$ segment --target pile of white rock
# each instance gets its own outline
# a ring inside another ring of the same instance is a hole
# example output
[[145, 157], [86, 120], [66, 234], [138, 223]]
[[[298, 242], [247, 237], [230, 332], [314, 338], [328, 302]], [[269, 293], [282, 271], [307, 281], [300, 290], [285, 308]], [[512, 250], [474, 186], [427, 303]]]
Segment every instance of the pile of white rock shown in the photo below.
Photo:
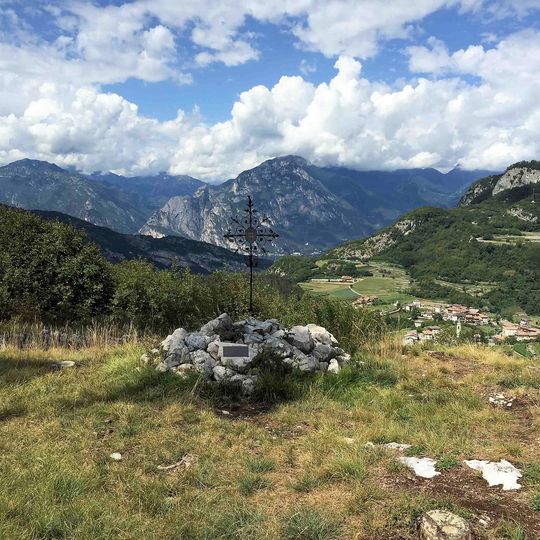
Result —
[[[190, 333], [182, 328], [177, 329], [162, 342], [160, 348], [152, 351], [161, 358], [156, 369], [163, 372], [174, 372], [182, 376], [194, 370], [209, 380], [220, 382], [227, 382], [241, 386], [243, 393], [249, 395], [254, 391], [257, 375], [257, 359], [263, 353], [268, 353], [277, 361], [303, 372], [326, 372], [337, 373], [350, 359], [350, 355], [340, 348], [334, 336], [323, 327], [313, 324], [285, 329], [274, 319], [262, 321], [252, 318], [235, 323], [227, 313], [222, 315], [204, 325], [199, 331]], [[247, 355], [232, 358], [222, 355], [223, 344], [247, 344]], [[150, 359], [145, 355], [145, 361]]]

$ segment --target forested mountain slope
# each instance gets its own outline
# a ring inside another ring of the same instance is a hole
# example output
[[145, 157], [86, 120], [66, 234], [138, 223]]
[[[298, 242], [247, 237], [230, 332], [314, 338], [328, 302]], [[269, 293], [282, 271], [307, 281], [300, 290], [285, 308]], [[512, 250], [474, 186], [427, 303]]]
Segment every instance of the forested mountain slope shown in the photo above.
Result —
[[[465, 197], [460, 207], [448, 210], [429, 207], [420, 208], [406, 214], [391, 226], [366, 239], [346, 243], [328, 253], [328, 257], [366, 261], [375, 258], [399, 264], [405, 267], [416, 281], [422, 295], [444, 295], [444, 281], [456, 283], [481, 282], [493, 285], [483, 298], [476, 301], [492, 305], [496, 309], [517, 305], [531, 313], [540, 313], [540, 208], [536, 193], [537, 176], [529, 164], [511, 167], [502, 176], [483, 180], [479, 185], [488, 186], [482, 196]], [[497, 189], [497, 185], [510, 185], [505, 189]], [[477, 191], [478, 182], [469, 192]], [[508, 182], [508, 177], [521, 179]]]

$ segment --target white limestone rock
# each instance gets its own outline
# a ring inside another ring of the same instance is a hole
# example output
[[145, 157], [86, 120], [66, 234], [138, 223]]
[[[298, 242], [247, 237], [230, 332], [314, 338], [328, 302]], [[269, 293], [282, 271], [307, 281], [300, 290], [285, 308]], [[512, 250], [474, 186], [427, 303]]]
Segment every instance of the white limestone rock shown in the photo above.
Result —
[[321, 343], [332, 346], [338, 344], [338, 343], [334, 336], [328, 331], [324, 327], [314, 324], [308, 324], [306, 327], [310, 335], [316, 342]]
[[312, 355], [320, 361], [325, 362], [329, 361], [333, 356], [333, 350], [332, 346], [322, 343], [316, 343], [311, 353]]
[[246, 334], [243, 339], [244, 344], [247, 344], [262, 343], [264, 338], [261, 334], [257, 333], [249, 333], [251, 334]]
[[286, 338], [287, 341], [295, 347], [304, 353], [308, 353], [312, 350], [314, 346], [314, 342], [307, 327], [303, 326], [293, 326], [289, 332]]
[[230, 368], [235, 371], [240, 373], [244, 373], [250, 366], [252, 362], [252, 358], [248, 357], [241, 357], [237, 358], [228, 358], [222, 361], [223, 365]]
[[195, 366], [192, 364], [187, 363], [189, 364], [182, 364], [175, 367], [171, 369], [172, 372], [179, 376], [183, 378], [187, 378], [188, 375], [195, 370]]
[[338, 356], [336, 356], [335, 360], [337, 361], [340, 366], [342, 366], [346, 364], [350, 361], [351, 357], [350, 354], [346, 353], [345, 353]]
[[189, 348], [184, 344], [182, 342], [182, 345], [170, 350], [165, 358], [164, 362], [170, 367], [174, 367], [181, 364], [190, 363], [191, 361]]
[[202, 350], [198, 350], [190, 353], [191, 360], [195, 370], [207, 376], [211, 376], [213, 372], [213, 368], [216, 366], [216, 362], [206, 351]]
[[191, 351], [200, 350], [205, 350], [209, 341], [207, 341], [207, 337], [198, 332], [195, 332], [190, 334], [185, 337], [185, 343]]
[[482, 477], [488, 482], [489, 488], [501, 484], [503, 491], [514, 490], [519, 490], [522, 486], [517, 482], [522, 476], [522, 472], [505, 459], [498, 462], [493, 462], [482, 460], [465, 460], [465, 464], [472, 469], [482, 473]]
[[337, 360], [336, 359], [332, 359], [328, 365], [327, 371], [330, 373], [336, 374], [339, 373], [340, 369], [341, 369], [339, 364]]
[[272, 335], [273, 336], [267, 336], [261, 346], [263, 350], [270, 351], [275, 355], [284, 358], [292, 355], [294, 351], [294, 347], [287, 342], [281, 339], [276, 338]]
[[319, 361], [313, 357], [305, 354], [299, 350], [294, 352], [292, 359], [292, 366], [300, 371], [304, 372], [308, 372], [317, 371], [319, 368]]
[[419, 528], [420, 540], [473, 540], [471, 527], [467, 521], [459, 516], [445, 510], [432, 510], [424, 514], [421, 519]]
[[221, 332], [231, 330], [233, 327], [233, 322], [230, 316], [226, 312], [215, 319], [210, 321], [201, 327], [200, 334], [207, 336], [212, 336]]
[[216, 365], [213, 370], [214, 379], [219, 382], [229, 380], [235, 375], [235, 372], [231, 369], [227, 367], [220, 365]]
[[178, 328], [171, 334], [164, 339], [161, 343], [161, 349], [166, 353], [175, 349], [179, 347], [184, 344], [184, 340], [188, 333], [184, 328]]
[[406, 457], [404, 456], [399, 458], [400, 462], [402, 463], [414, 471], [416, 475], [420, 477], [429, 479], [441, 474], [440, 472], [436, 471], [436, 461], [430, 458]]
[[219, 352], [221, 343], [219, 339], [216, 339], [208, 344], [206, 351], [217, 361], [219, 357]]

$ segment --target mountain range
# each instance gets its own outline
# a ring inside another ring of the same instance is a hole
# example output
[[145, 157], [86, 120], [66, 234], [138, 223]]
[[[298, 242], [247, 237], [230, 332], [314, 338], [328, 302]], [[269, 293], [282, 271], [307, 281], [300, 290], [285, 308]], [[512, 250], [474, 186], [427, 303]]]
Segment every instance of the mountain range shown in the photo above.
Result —
[[124, 234], [141, 234], [155, 237], [174, 236], [230, 247], [223, 237], [232, 217], [243, 211], [249, 193], [260, 212], [268, 216], [280, 235], [273, 253], [319, 253], [349, 239], [368, 235], [389, 224], [404, 212], [425, 204], [446, 207], [454, 205], [471, 181], [486, 175], [486, 171], [466, 171], [458, 168], [444, 174], [434, 169], [414, 169], [389, 172], [375, 171], [359, 171], [335, 167], [318, 167], [297, 156], [285, 156], [270, 160], [219, 185], [210, 185], [188, 176], [172, 176], [164, 173], [153, 176], [125, 177], [110, 173], [80, 174], [46, 162], [24, 159], [0, 168], [0, 203], [27, 209], [59, 212]]
[[0, 203], [25, 209], [55, 211], [75, 217], [96, 225], [104, 226], [123, 233], [136, 233], [144, 224], [153, 211], [160, 207], [172, 195], [184, 195], [194, 192], [202, 182], [186, 177], [174, 177], [167, 175], [159, 175], [150, 179], [143, 177], [129, 179], [110, 174], [86, 176], [43, 161], [23, 159], [0, 168]]
[[205, 185], [191, 195], [172, 197], [161, 209], [154, 213], [141, 229], [142, 233], [154, 236], [179, 235], [227, 247], [227, 242], [223, 236], [230, 224], [231, 217], [241, 213], [248, 195], [252, 196], [256, 205], [262, 214], [269, 216], [271, 224], [281, 233], [275, 253], [318, 253], [350, 238], [368, 235], [390, 223], [403, 212], [419, 206], [429, 204], [446, 207], [455, 204], [469, 183], [486, 172], [455, 169], [446, 175], [434, 169], [415, 169], [390, 172], [372, 171], [358, 171], [342, 168], [314, 166], [299, 156], [285, 156], [270, 160], [219, 185]]

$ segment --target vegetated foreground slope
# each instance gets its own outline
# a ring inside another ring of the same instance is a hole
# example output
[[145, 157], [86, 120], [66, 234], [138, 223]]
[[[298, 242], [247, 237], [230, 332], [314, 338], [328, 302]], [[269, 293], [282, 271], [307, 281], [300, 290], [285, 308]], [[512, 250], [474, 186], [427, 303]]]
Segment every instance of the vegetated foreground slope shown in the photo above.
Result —
[[[211, 396], [193, 379], [159, 373], [139, 360], [144, 348], [133, 344], [109, 349], [0, 351], [0, 538], [76, 538], [80, 540], [109, 540], [113, 538], [175, 539], [326, 540], [415, 540], [417, 519], [426, 510], [446, 508], [468, 519], [478, 540], [537, 539], [540, 528], [540, 445], [537, 428], [540, 422], [540, 377], [527, 360], [508, 357], [499, 351], [469, 346], [403, 355], [400, 347], [385, 346], [383, 355], [362, 353], [356, 357], [364, 362], [333, 376], [290, 380], [282, 390], [285, 403], [237, 404]], [[498, 486], [490, 488], [482, 477], [463, 463], [465, 459], [508, 460], [523, 472], [520, 491], [504, 491]], [[440, 475], [428, 480], [417, 477], [398, 461], [402, 454], [379, 447], [365, 447], [367, 443], [410, 443], [409, 455], [434, 458]], [[512, 408], [502, 409], [490, 405], [488, 397], [500, 393], [517, 397]], [[53, 370], [54, 361], [75, 360], [75, 369]], [[108, 457], [119, 452], [119, 462]]]
[[[367, 239], [345, 243], [329, 253], [328, 256], [347, 259], [368, 260], [375, 257], [404, 266], [417, 282], [418, 292], [425, 296], [444, 296], [452, 292], [434, 282], [438, 280], [457, 282], [491, 282], [497, 286], [481, 299], [468, 300], [487, 304], [497, 309], [518, 306], [532, 314], [540, 314], [540, 235], [540, 208], [536, 188], [540, 173], [531, 167], [519, 165], [508, 169], [505, 174], [473, 185], [458, 208], [449, 210], [430, 208], [421, 208], [404, 215], [392, 226]], [[480, 193], [479, 185], [485, 186], [489, 193]]]

